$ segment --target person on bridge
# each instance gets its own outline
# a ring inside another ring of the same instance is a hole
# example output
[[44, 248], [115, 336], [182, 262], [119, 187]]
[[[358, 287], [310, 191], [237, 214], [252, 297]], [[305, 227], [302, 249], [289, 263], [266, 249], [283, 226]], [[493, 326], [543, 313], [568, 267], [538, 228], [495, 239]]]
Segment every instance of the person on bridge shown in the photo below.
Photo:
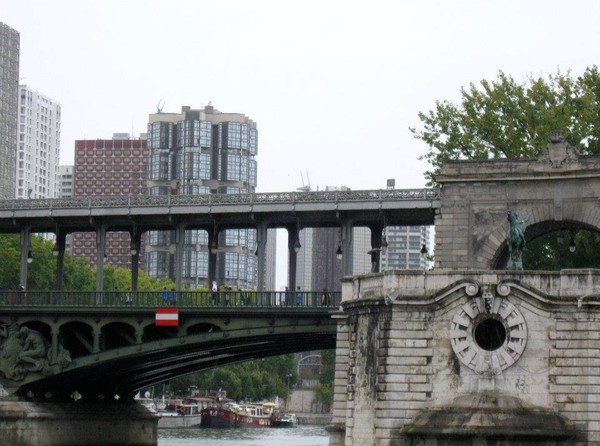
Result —
[[218, 301], [218, 285], [216, 280], [214, 280], [212, 281], [211, 292], [211, 303], [212, 305], [216, 305]]
[[324, 306], [330, 305], [330, 296], [327, 288], [323, 288], [321, 296], [321, 305]]
[[168, 293], [166, 285], [163, 289], [162, 297], [163, 299], [163, 304], [166, 305], [168, 304], [168, 300], [169, 298]]
[[302, 304], [302, 296], [301, 287], [299, 286], [297, 286], [296, 297], [296, 304], [297, 306], [301, 306]]
[[19, 303], [27, 304], [27, 297], [25, 288], [23, 285], [19, 285], [18, 302]]

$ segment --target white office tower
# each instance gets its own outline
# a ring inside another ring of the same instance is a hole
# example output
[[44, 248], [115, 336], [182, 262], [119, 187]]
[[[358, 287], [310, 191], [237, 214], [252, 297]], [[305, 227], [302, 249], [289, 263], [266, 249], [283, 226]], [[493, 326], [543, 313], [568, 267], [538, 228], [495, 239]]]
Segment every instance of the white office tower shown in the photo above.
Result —
[[19, 57], [20, 49], [20, 37], [19, 32], [0, 22], [0, 199], [11, 199], [15, 198], [16, 177], [17, 135], [18, 109]]
[[59, 189], [59, 198], [68, 198], [73, 196], [73, 165], [60, 165], [59, 168], [59, 180], [60, 184]]
[[19, 85], [19, 110], [18, 143], [16, 175], [17, 179], [16, 198], [24, 199], [45, 198], [58, 198], [60, 194], [60, 171], [59, 167], [60, 145], [61, 105], [54, 100], [24, 85]]
[[[382, 251], [381, 262], [381, 270], [402, 269], [427, 269], [429, 265], [428, 255], [430, 246], [431, 226], [389, 226], [384, 229], [384, 235], [388, 245], [386, 249]], [[395, 179], [387, 179], [387, 189], [395, 189]]]

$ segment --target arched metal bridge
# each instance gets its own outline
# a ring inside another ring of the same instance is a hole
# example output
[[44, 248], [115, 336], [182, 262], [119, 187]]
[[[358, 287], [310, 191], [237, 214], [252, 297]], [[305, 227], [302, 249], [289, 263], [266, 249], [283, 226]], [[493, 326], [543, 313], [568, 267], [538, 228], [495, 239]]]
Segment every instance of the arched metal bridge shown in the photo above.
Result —
[[[136, 293], [129, 304], [124, 296], [115, 296], [109, 293], [67, 293], [63, 292], [5, 293], [0, 299], [3, 304], [0, 313], [2, 352], [0, 360], [0, 383], [9, 392], [25, 399], [48, 401], [64, 401], [75, 397], [90, 401], [112, 401], [117, 396], [129, 399], [141, 388], [180, 376], [221, 365], [294, 352], [335, 348], [336, 322], [331, 316], [339, 307], [340, 293], [331, 293], [321, 302], [321, 294], [305, 292], [299, 298], [294, 292], [286, 296], [280, 292], [215, 294], [194, 291], [177, 293], [176, 302], [172, 304], [170, 295], [164, 303], [162, 293]], [[177, 326], [159, 326], [156, 317], [159, 307], [177, 311]], [[47, 346], [43, 353], [39, 348], [41, 344]]]

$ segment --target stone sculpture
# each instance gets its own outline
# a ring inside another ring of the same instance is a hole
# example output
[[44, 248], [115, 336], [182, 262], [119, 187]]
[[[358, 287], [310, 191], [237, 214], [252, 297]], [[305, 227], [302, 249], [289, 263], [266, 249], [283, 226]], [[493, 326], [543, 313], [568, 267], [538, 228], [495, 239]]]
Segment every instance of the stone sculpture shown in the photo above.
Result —
[[529, 217], [519, 221], [517, 214], [511, 211], [508, 211], [508, 219], [509, 225], [507, 242], [509, 253], [509, 259], [507, 265], [507, 269], [514, 270], [523, 270], [522, 257], [522, 253], [526, 243], [525, 238], [525, 231], [529, 223]]
[[24, 326], [19, 328], [18, 324], [10, 324], [0, 327], [0, 376], [14, 381], [22, 381], [30, 372], [38, 372], [48, 376], [53, 373], [52, 366], [57, 365], [61, 370], [67, 367], [71, 362], [69, 351], [59, 345], [55, 357], [53, 357], [51, 349], [49, 349], [47, 341], [41, 333]]

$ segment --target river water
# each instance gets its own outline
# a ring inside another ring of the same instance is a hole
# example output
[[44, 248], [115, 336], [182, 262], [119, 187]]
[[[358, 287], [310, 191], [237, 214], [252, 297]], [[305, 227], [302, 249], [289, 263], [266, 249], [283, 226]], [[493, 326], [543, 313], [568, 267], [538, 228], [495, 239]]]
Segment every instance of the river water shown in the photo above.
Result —
[[225, 429], [203, 428], [158, 429], [158, 446], [282, 446], [327, 446], [329, 442], [329, 435], [323, 426], [309, 425], [300, 425], [294, 428], [229, 428]]

